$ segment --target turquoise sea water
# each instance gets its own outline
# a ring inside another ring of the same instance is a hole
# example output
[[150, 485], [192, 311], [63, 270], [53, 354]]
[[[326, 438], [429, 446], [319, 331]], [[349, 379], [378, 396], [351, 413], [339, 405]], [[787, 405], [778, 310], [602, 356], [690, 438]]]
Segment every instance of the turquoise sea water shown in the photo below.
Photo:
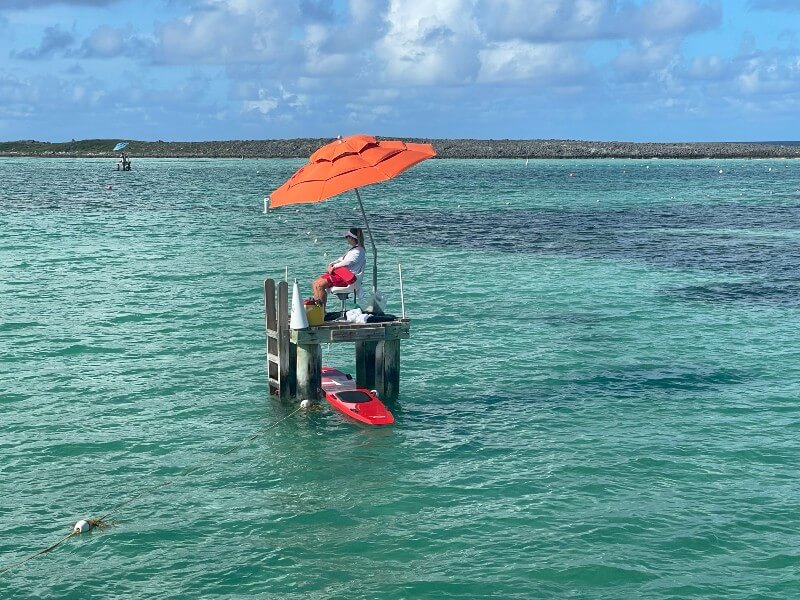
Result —
[[[360, 222], [354, 196], [262, 214], [262, 199], [303, 161], [255, 160], [134, 160], [132, 173], [113, 172], [113, 160], [1, 159], [0, 178], [0, 569], [65, 537], [77, 519], [95, 517], [144, 492], [114, 514], [115, 526], [68, 540], [54, 551], [0, 575], [0, 598], [792, 598], [800, 596], [800, 349], [800, 162], [788, 161], [427, 161], [389, 183], [362, 191], [380, 251], [381, 285], [394, 312], [400, 311], [397, 264], [401, 262], [413, 337], [402, 345], [401, 395], [392, 429], [368, 429], [346, 422], [327, 408], [296, 414], [226, 455], [222, 454], [292, 412], [266, 394], [262, 279], [283, 277], [285, 265], [305, 286], [343, 245], [338, 232]], [[324, 362], [352, 370], [352, 348], [324, 349]]]

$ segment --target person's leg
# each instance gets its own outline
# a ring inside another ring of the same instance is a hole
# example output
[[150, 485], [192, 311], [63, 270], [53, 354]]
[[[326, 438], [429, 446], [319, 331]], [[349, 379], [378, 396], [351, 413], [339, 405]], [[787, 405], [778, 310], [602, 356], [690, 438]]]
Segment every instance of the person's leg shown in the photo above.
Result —
[[318, 277], [312, 284], [313, 294], [314, 298], [320, 301], [323, 307], [326, 305], [327, 297], [327, 290], [331, 285], [329, 281], [322, 277]]

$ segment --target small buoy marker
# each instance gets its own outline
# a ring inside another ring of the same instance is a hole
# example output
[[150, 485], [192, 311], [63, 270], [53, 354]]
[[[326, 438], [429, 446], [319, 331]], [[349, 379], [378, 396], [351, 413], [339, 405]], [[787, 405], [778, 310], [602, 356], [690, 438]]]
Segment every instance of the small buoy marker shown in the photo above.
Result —
[[85, 533], [91, 530], [94, 526], [87, 520], [80, 520], [74, 525], [73, 531], [77, 533]]
[[308, 409], [311, 405], [312, 404], [310, 400], [306, 399], [305, 399], [301, 401], [300, 406], [300, 407], [304, 409]]

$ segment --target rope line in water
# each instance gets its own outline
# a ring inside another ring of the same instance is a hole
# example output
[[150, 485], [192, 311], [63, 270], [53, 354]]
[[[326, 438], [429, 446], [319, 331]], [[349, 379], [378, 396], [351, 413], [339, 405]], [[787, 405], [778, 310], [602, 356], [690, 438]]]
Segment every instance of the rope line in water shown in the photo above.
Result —
[[79, 534], [80, 532], [74, 529], [72, 532], [55, 543], [43, 549], [19, 562], [10, 564], [0, 569], [0, 573], [4, 573], [14, 568], [21, 566], [30, 561], [53, 550], [69, 539]]
[[[92, 529], [113, 524], [104, 520], [114, 514], [123, 507], [158, 490], [174, 484], [178, 478], [200, 470], [202, 466], [198, 465], [185, 471], [172, 479], [143, 490], [113, 507], [106, 513], [95, 519], [86, 520]], [[36, 558], [52, 551], [68, 540], [83, 533], [77, 526], [69, 534], [52, 544], [18, 562], [9, 564], [0, 569], [1, 574], [23, 565]], [[248, 443], [252, 441], [291, 417], [303, 408], [299, 407], [292, 412], [273, 423], [260, 429], [222, 453], [220, 456], [226, 456]]]

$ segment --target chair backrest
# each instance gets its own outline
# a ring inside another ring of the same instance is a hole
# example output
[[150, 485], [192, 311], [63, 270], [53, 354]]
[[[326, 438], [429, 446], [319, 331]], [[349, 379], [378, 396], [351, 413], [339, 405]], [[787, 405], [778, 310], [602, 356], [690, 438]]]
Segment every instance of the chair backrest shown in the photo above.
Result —
[[356, 299], [359, 300], [363, 297], [362, 280], [363, 276], [363, 272], [356, 275], [356, 279], [354, 283], [354, 294]]

